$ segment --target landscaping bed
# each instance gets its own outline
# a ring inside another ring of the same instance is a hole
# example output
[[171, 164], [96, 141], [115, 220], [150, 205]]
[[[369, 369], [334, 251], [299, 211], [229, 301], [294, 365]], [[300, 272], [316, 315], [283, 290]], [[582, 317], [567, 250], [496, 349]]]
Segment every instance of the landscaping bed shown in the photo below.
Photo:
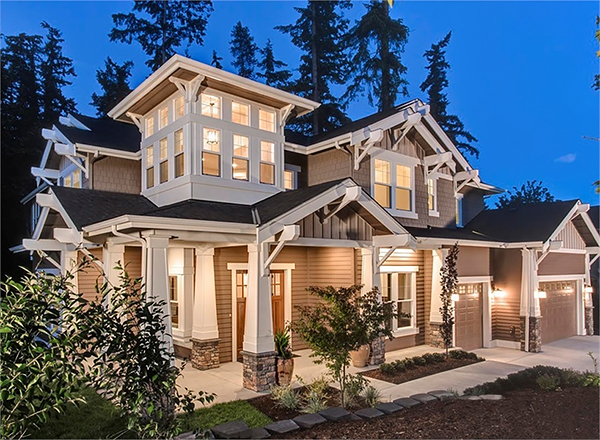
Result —
[[361, 373], [362, 375], [384, 381], [399, 384], [453, 369], [480, 362], [486, 360], [472, 353], [467, 352], [460, 350], [453, 350], [447, 359], [443, 353], [428, 353], [424, 355], [405, 359], [383, 364], [377, 369], [368, 371]]

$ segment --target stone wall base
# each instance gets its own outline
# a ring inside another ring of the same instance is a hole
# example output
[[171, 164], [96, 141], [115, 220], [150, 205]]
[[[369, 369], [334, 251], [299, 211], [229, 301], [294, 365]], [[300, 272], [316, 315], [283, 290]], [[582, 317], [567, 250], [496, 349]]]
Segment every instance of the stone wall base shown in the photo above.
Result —
[[191, 339], [192, 344], [191, 357], [191, 362], [193, 367], [202, 370], [218, 368], [220, 364], [218, 347], [219, 339], [200, 340], [196, 339]]
[[369, 365], [379, 365], [385, 362], [385, 337], [381, 337], [374, 340], [371, 344], [371, 350], [368, 362]]
[[585, 307], [585, 324], [586, 334], [589, 335], [594, 335], [594, 315], [593, 313], [594, 307]]
[[441, 348], [445, 348], [444, 343], [442, 336], [441, 329], [442, 323], [430, 322], [430, 330], [429, 345], [433, 347]]
[[243, 365], [243, 387], [257, 392], [268, 391], [272, 386], [276, 385], [276, 352], [257, 353], [253, 353], [242, 351]]
[[[541, 352], [542, 345], [541, 322], [542, 317], [529, 317], [529, 351], [534, 353]], [[525, 342], [525, 337], [526, 333], [525, 326], [526, 319], [525, 316], [520, 316], [520, 328], [521, 332], [520, 347], [521, 351], [526, 351]]]

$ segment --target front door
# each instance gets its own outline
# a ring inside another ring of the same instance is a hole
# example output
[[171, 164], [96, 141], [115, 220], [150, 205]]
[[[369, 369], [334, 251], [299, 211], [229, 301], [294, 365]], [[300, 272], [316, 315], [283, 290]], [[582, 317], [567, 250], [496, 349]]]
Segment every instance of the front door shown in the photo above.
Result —
[[[237, 353], [236, 359], [240, 362], [242, 361], [241, 351], [243, 350], [243, 345], [245, 326], [246, 300], [248, 281], [248, 270], [238, 270], [236, 273], [236, 303], [237, 323], [236, 327]], [[272, 309], [273, 331], [283, 330], [285, 325], [284, 314], [284, 271], [271, 271], [270, 278]]]

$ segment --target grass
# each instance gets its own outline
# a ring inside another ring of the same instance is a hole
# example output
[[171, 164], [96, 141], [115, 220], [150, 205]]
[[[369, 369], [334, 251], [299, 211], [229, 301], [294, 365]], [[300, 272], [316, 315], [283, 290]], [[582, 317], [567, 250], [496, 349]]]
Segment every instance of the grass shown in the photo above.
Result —
[[198, 409], [191, 415], [182, 415], [182, 424], [183, 432], [187, 432], [198, 429], [201, 430], [207, 429], [222, 423], [237, 420], [243, 420], [250, 428], [261, 427], [273, 422], [271, 419], [244, 400], [239, 400], [230, 402], [216, 404], [210, 407]]

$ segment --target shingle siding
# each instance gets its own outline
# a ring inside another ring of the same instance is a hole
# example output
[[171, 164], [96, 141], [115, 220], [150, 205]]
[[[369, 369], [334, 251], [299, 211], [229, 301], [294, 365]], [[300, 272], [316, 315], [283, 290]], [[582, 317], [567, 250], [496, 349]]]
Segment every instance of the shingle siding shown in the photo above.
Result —
[[140, 162], [136, 160], [131, 160], [112, 157], [106, 157], [93, 162], [91, 178], [92, 182], [91, 189], [122, 193], [137, 194], [141, 193], [141, 173]]

